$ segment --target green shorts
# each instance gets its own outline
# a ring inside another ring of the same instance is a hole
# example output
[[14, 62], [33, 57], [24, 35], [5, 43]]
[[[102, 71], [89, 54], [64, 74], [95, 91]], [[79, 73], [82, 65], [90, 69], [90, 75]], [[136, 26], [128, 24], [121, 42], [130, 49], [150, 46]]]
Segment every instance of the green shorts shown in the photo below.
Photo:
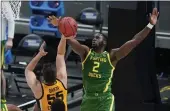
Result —
[[0, 44], [0, 50], [1, 48], [0, 52], [1, 56], [0, 57], [0, 68], [3, 68], [4, 66], [4, 59], [5, 53], [4, 55], [5, 51], [5, 41], [1, 41]]
[[1, 111], [8, 111], [6, 103], [6, 100], [2, 99], [1, 100]]
[[115, 110], [114, 101], [114, 96], [111, 94], [107, 94], [103, 95], [102, 93], [102, 95], [98, 94], [88, 95], [85, 94], [83, 97], [82, 103], [81, 106], [81, 111], [113, 111]]

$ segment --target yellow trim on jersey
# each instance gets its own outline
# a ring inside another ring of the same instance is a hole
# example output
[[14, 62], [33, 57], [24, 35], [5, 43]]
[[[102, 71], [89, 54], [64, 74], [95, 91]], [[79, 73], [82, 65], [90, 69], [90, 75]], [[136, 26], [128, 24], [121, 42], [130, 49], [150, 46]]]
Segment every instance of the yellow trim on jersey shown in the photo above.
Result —
[[112, 76], [113, 76], [113, 72], [115, 68], [111, 63], [110, 59], [110, 55], [108, 54], [107, 54], [109, 62], [112, 68], [111, 73], [111, 75], [107, 84], [106, 85], [106, 86], [103, 92], [106, 92], [108, 89], [108, 87], [111, 82]]
[[83, 61], [82, 62], [82, 71], [84, 68], [84, 64], [87, 59], [89, 56], [91, 52], [91, 49], [90, 49], [87, 55]]
[[42, 110], [43, 104], [42, 106], [42, 101], [39, 101], [40, 105], [40, 109]]
[[108, 52], [107, 57], [108, 55], [108, 60], [110, 64], [113, 68], [115, 68], [112, 64], [110, 58], [110, 54]]
[[112, 71], [113, 73], [114, 67], [111, 71], [111, 75], [107, 84], [106, 85], [106, 86], [103, 92], [106, 92], [108, 89], [108, 87], [111, 82], [112, 76], [113, 76]]
[[4, 44], [1, 40], [0, 43], [1, 41], [0, 45], [1, 43], [1, 48], [0, 46], [1, 50], [0, 53], [1, 51], [1, 55], [0, 59], [1, 59], [0, 63], [0, 67], [1, 69], [4, 65], [4, 61], [5, 57], [4, 59], [5, 48]]
[[161, 88], [160, 92], [162, 93], [162, 92], [170, 90], [170, 86], [166, 86], [162, 88]]
[[112, 111], [113, 109], [114, 100], [114, 96], [112, 94], [112, 102], [110, 108], [110, 110], [108, 111]]

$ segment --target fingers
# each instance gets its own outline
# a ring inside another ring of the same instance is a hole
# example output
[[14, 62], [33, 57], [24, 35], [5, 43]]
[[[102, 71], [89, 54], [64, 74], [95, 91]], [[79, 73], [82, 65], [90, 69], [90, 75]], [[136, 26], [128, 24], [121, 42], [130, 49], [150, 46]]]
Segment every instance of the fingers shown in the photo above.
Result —
[[73, 39], [74, 37], [75, 36], [71, 36], [69, 37], [65, 37], [65, 39]]
[[150, 15], [154, 15], [158, 17], [159, 15], [158, 9], [157, 8], [153, 8], [152, 14]]
[[56, 19], [57, 19], [57, 17], [53, 15], [51, 17], [50, 15], [47, 19], [50, 21]]
[[48, 52], [43, 52], [43, 56], [47, 55]]
[[5, 49], [6, 52], [8, 50], [12, 48], [8, 46], [6, 46]]
[[153, 8], [152, 13], [153, 14], [155, 14], [156, 10], [156, 8]]
[[52, 16], [49, 16], [47, 19], [51, 21], [52, 20]]
[[56, 16], [52, 15], [52, 19], [57, 19]]
[[45, 46], [45, 41], [41, 44], [40, 49], [43, 48], [44, 44]]
[[45, 40], [42, 44], [43, 46], [46, 45]]
[[12, 45], [10, 45], [6, 44], [5, 47], [5, 51], [6, 51], [12, 48]]
[[40, 51], [44, 50], [44, 46], [46, 45], [45, 41], [41, 44], [40, 48], [39, 52]]
[[157, 16], [159, 16], [159, 12], [158, 11]]
[[73, 39], [77, 36], [77, 32], [75, 35], [67, 37], [63, 34], [61, 34], [61, 37], [65, 39]]

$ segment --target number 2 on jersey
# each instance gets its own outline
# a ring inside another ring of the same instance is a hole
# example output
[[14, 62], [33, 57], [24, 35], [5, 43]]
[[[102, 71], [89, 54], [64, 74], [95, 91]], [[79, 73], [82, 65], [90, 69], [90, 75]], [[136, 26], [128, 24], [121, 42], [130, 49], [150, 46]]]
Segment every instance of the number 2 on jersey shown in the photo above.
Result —
[[100, 63], [98, 62], [94, 62], [93, 71], [94, 72], [98, 73], [96, 72], [98, 72], [98, 67], [99, 69]]

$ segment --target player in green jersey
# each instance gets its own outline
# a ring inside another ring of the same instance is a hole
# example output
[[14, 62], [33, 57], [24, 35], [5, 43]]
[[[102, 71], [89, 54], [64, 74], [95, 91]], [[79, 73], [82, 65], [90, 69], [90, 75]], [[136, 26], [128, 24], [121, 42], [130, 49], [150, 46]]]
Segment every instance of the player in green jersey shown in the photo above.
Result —
[[[100, 33], [95, 34], [93, 39], [92, 42], [92, 47], [91, 49], [85, 45], [81, 45], [76, 39], [67, 39], [67, 43], [71, 46], [75, 53], [77, 53], [81, 58], [82, 62], [83, 80], [83, 84], [85, 93], [83, 96], [83, 98], [81, 106], [81, 111], [113, 111], [114, 109], [114, 97], [111, 92], [111, 85], [112, 75], [116, 65], [118, 61], [126, 56], [139, 44], [145, 39], [155, 24], [156, 24], [158, 15], [159, 14], [156, 8], [154, 8], [152, 12], [152, 14], [150, 14], [150, 23], [141, 31], [135, 35], [132, 39], [132, 40], [128, 41], [119, 48], [113, 49], [109, 52], [104, 51], [107, 44], [107, 38], [104, 34]], [[52, 18], [55, 20], [51, 20], [52, 25], [57, 25], [56, 18]]]

